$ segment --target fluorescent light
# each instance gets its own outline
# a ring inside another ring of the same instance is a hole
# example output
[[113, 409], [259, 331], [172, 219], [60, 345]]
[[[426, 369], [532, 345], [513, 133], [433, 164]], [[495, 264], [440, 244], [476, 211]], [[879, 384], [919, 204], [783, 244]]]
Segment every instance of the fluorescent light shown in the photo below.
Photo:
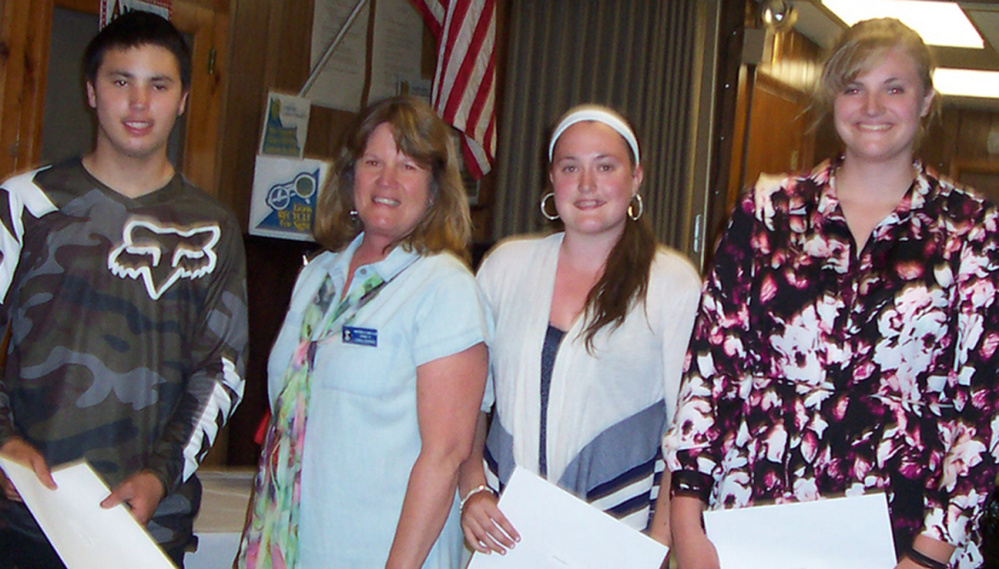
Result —
[[924, 41], [930, 45], [980, 49], [984, 48], [983, 40], [964, 12], [956, 2], [949, 2], [910, 0], [821, 0], [823, 4], [839, 18], [849, 26], [859, 21], [874, 18], [893, 17], [898, 19], [921, 35]]
[[999, 98], [999, 72], [948, 68], [937, 68], [934, 73], [933, 80], [935, 89], [943, 95], [984, 98]]

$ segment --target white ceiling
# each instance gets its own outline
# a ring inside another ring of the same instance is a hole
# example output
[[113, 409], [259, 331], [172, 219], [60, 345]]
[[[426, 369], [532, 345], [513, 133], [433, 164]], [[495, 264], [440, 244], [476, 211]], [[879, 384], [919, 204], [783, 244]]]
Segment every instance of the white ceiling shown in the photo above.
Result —
[[[973, 2], [957, 1], [985, 40], [985, 48], [980, 50], [951, 48], [930, 47], [935, 57], [938, 67], [963, 68], [999, 71], [999, 2]], [[791, 0], [798, 14], [795, 28], [824, 48], [829, 46], [845, 27], [843, 23], [824, 7], [819, 0]], [[944, 103], [950, 105], [992, 108], [999, 109], [999, 99], [978, 99], [947, 97]]]

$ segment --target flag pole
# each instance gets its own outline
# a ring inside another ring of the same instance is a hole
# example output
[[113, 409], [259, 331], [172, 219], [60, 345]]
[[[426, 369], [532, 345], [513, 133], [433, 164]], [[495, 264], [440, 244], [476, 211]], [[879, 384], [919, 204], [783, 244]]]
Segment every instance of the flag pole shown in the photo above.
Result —
[[366, 5], [368, 0], [359, 0], [354, 8], [329, 45], [316, 65], [310, 72], [309, 76], [298, 94], [299, 97], [304, 97], [314, 83], [332, 55], [343, 40], [347, 32], [358, 16], [362, 8]]

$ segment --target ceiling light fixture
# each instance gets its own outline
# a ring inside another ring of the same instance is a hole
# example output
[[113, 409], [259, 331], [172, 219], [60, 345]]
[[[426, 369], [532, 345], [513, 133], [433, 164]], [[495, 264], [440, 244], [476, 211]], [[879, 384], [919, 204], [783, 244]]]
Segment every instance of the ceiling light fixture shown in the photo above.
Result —
[[797, 18], [797, 12], [794, 6], [783, 0], [761, 0], [760, 19], [764, 27], [784, 30], [792, 28]]
[[999, 93], [999, 72], [993, 71], [983, 71], [967, 69], [945, 68], [937, 68], [933, 75], [934, 86], [938, 92], [946, 96], [972, 97], [979, 98], [996, 98]]
[[872, 18], [893, 17], [898, 19], [921, 35], [928, 45], [980, 49], [984, 48], [984, 42], [977, 30], [957, 3], [921, 0], [822, 0], [822, 4], [847, 25], [851, 26], [856, 22]]

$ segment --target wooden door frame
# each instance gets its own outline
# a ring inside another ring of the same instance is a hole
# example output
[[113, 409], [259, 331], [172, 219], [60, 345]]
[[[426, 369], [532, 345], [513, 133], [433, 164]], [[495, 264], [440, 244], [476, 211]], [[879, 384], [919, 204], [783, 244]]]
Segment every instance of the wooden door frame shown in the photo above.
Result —
[[[40, 163], [52, 14], [55, 6], [96, 14], [99, 10], [99, 0], [0, 0], [0, 110], [0, 178], [35, 167]], [[217, 195], [220, 156], [221, 108], [229, 0], [173, 0], [172, 22], [192, 39], [192, 88], [189, 96], [183, 158], [180, 169], [188, 179], [212, 195]]]

